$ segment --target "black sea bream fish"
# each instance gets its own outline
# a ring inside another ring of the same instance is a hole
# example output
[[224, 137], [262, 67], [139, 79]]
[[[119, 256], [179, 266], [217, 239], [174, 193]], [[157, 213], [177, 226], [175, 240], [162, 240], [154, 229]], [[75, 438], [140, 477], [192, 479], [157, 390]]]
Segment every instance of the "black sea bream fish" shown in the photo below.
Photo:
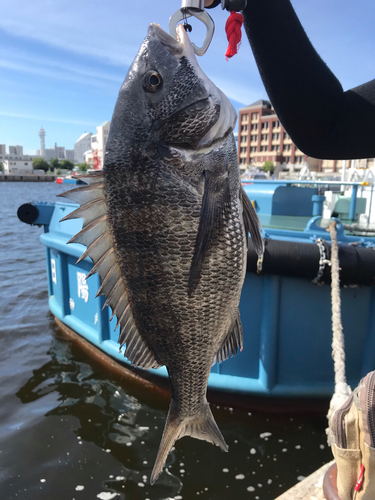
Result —
[[212, 363], [221, 362], [242, 348], [242, 331], [238, 306], [246, 269], [247, 235], [250, 230], [258, 254], [264, 250], [256, 213], [241, 187], [235, 140], [232, 133], [236, 120], [236, 113], [226, 96], [207, 78], [198, 65], [190, 41], [181, 24], [178, 29], [179, 41], [175, 40], [155, 24], [150, 24], [148, 32], [120, 90], [111, 123], [103, 171], [87, 176], [88, 185], [64, 194], [82, 206], [66, 218], [83, 218], [83, 229], [69, 241], [85, 244], [87, 250], [80, 259], [90, 256], [95, 265], [89, 275], [98, 272], [102, 281], [98, 294], [104, 295], [120, 326], [119, 344], [126, 345], [125, 355], [135, 366], [147, 369], [166, 365], [170, 377], [172, 398], [164, 432], [151, 478], [151, 484], [158, 478], [171, 448], [176, 440], [186, 435], [209, 441], [227, 452], [228, 448], [215, 422], [206, 399], [207, 383]]

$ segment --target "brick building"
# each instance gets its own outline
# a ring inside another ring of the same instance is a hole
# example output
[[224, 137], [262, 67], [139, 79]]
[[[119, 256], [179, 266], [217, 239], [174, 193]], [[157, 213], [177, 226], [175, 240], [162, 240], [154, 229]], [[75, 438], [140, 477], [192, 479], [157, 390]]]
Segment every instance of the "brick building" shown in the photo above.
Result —
[[261, 100], [239, 110], [238, 149], [238, 155], [240, 166], [251, 165], [256, 167], [260, 167], [268, 160], [272, 161], [276, 167], [278, 167], [290, 169], [292, 165], [297, 169], [305, 165], [309, 166], [310, 170], [318, 170], [319, 164], [319, 160], [309, 157], [297, 148], [281, 124], [276, 114], [269, 101]]
[[[238, 156], [240, 167], [244, 168], [249, 165], [260, 167], [268, 160], [272, 161], [276, 167], [285, 170], [299, 170], [302, 166], [307, 165], [311, 171], [316, 171], [326, 173], [339, 173], [344, 165], [342, 160], [315, 159], [306, 155], [296, 147], [281, 124], [270, 102], [265, 100], [260, 100], [239, 110], [238, 147]], [[361, 169], [367, 169], [375, 166], [375, 158], [356, 160], [347, 160], [346, 169], [353, 167]]]

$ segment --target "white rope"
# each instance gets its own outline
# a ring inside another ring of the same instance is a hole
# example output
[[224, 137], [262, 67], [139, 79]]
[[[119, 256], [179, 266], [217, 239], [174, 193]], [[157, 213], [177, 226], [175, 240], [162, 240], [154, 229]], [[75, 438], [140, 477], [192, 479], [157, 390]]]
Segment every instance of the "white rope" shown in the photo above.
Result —
[[341, 308], [339, 268], [338, 246], [336, 228], [336, 223], [332, 221], [328, 229], [331, 236], [331, 293], [332, 315], [332, 328], [333, 332], [332, 349], [332, 355], [334, 363], [335, 379], [335, 391], [330, 403], [330, 406], [327, 417], [329, 421], [335, 410], [341, 406], [352, 392], [350, 386], [346, 383], [345, 360], [345, 345], [341, 317]]

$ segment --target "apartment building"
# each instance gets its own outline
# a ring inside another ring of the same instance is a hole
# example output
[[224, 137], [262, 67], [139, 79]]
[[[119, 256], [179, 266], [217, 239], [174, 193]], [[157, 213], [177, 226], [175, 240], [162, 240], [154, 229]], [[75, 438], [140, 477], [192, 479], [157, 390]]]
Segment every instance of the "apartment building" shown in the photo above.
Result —
[[309, 166], [310, 170], [318, 170], [319, 164], [319, 160], [309, 157], [297, 148], [281, 124], [270, 102], [265, 100], [259, 100], [252, 104], [239, 110], [238, 149], [238, 155], [240, 166], [246, 166], [251, 165], [256, 167], [260, 167], [268, 160], [273, 162], [276, 167], [280, 167], [285, 169], [300, 168], [305, 165]]
[[[57, 146], [57, 143], [55, 143], [54, 147], [49, 149], [44, 149], [44, 154], [43, 158], [48, 162], [49, 161], [53, 158], [57, 158], [58, 160], [62, 160], [67, 159], [73, 162], [74, 160], [74, 150], [68, 150], [64, 148], [66, 147], [61, 147]], [[41, 149], [36, 151], [36, 156], [38, 157], [42, 157]]]
[[90, 168], [103, 169], [105, 148], [109, 133], [110, 127], [110, 121], [102, 122], [104, 123], [96, 128], [97, 134], [91, 136], [91, 150], [86, 152], [84, 155], [85, 159], [85, 162], [89, 164]]
[[[281, 124], [270, 102], [265, 100], [260, 100], [239, 110], [238, 147], [238, 155], [240, 167], [244, 168], [250, 165], [260, 167], [268, 160], [272, 161], [281, 170], [295, 171], [305, 165], [309, 167], [310, 171], [316, 171], [326, 173], [339, 173], [343, 167], [343, 161], [310, 158], [297, 148]], [[357, 160], [347, 160], [346, 169], [354, 168], [361, 169], [367, 169], [375, 166], [375, 158]]]
[[90, 131], [89, 133], [85, 133], [81, 135], [77, 141], [75, 142], [74, 149], [74, 163], [76, 164], [80, 164], [84, 162], [85, 160], [85, 156], [84, 158], [85, 153], [91, 150], [91, 138], [93, 134]]
[[9, 146], [8, 149], [8, 153], [7, 153], [5, 144], [0, 144], [0, 163], [3, 163], [8, 160], [13, 162], [14, 161], [28, 162], [35, 158], [35, 155], [23, 155], [23, 146]]

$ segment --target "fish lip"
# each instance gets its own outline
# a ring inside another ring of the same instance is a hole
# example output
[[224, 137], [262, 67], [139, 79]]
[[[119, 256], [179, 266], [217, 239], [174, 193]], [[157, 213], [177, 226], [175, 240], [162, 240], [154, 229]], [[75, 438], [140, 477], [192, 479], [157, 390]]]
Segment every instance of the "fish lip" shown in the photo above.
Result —
[[176, 57], [182, 56], [184, 51], [184, 45], [174, 38], [161, 28], [161, 26], [155, 23], [151, 23], [148, 28], [148, 36], [155, 38], [165, 48], [170, 52], [170, 54]]

